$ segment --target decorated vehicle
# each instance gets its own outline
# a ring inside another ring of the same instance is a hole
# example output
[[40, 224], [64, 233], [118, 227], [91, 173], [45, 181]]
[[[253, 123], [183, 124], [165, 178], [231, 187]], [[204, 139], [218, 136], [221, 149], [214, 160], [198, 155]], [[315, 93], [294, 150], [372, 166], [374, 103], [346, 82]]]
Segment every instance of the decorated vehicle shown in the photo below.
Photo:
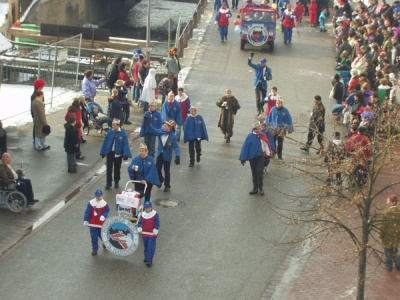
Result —
[[240, 9], [238, 18], [240, 18], [233, 23], [236, 25], [235, 32], [239, 33], [241, 41], [240, 44], [240, 48], [242, 51], [247, 43], [257, 47], [261, 47], [265, 45], [269, 46], [271, 51], [273, 51], [276, 32], [276, 20], [279, 19], [279, 12], [275, 9], [271, 7], [259, 6], [254, 6], [252, 7], [244, 7]]

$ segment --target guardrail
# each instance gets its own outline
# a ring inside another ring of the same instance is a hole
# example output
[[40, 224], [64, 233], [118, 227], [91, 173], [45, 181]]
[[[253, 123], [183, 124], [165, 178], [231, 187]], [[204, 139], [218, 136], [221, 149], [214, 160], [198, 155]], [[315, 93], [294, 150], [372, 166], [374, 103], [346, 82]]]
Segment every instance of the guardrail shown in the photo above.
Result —
[[179, 37], [179, 39], [176, 44], [177, 44], [178, 52], [178, 57], [183, 57], [183, 53], [184, 49], [188, 47], [189, 40], [192, 39], [193, 35], [193, 30], [198, 27], [197, 26], [198, 23], [201, 19], [201, 17], [204, 12], [205, 8], [207, 5], [207, 0], [200, 0], [198, 3], [197, 8], [193, 15], [191, 19], [183, 30]]

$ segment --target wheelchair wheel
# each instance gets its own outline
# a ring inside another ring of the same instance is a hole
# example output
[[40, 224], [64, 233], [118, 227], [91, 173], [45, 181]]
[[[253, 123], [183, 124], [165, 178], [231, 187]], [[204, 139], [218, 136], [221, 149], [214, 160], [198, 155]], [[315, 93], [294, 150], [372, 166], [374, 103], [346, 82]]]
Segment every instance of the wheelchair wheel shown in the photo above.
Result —
[[90, 127], [88, 126], [84, 126], [82, 129], [84, 135], [88, 135], [90, 131]]
[[22, 193], [17, 191], [13, 191], [8, 194], [6, 198], [6, 202], [9, 209], [11, 211], [15, 213], [19, 213], [23, 211], [24, 211], [27, 206], [27, 201], [26, 197]]

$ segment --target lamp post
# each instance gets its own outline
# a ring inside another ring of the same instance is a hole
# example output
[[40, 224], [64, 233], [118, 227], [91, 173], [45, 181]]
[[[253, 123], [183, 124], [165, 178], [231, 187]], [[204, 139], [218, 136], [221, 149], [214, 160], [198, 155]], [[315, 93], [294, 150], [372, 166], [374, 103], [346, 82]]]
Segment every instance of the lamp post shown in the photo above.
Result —
[[[148, 0], [147, 15], [147, 20], [146, 37], [146, 48], [149, 49], [150, 45], [150, 8], [151, 0]], [[146, 51], [146, 56], [148, 61], [150, 61], [150, 52], [148, 51]]]

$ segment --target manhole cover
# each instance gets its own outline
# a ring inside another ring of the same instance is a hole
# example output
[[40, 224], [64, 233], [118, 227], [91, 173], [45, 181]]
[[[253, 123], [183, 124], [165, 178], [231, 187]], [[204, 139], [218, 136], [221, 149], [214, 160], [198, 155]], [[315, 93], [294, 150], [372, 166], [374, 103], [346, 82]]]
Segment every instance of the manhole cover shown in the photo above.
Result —
[[180, 206], [184, 206], [184, 203], [179, 201], [176, 201], [168, 199], [156, 199], [152, 202], [157, 206], [160, 206], [166, 208], [174, 208]]

